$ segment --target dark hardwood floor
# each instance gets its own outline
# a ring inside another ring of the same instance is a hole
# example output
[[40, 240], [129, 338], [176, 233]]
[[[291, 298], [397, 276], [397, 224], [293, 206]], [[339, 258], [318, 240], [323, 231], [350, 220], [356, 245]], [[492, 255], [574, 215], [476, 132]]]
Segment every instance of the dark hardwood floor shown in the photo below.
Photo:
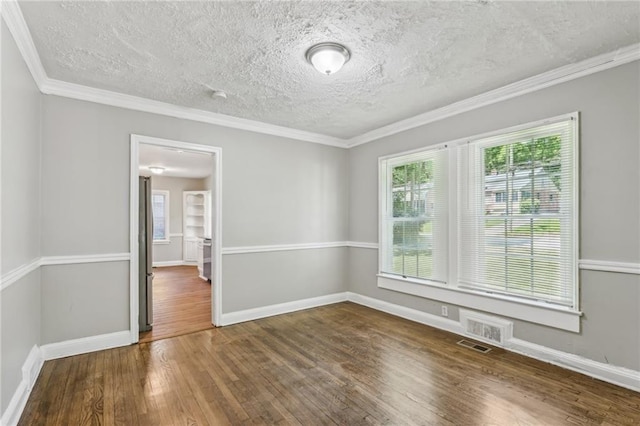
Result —
[[211, 319], [211, 285], [198, 277], [197, 266], [173, 266], [173, 267], [153, 268], [154, 277], [153, 284], [153, 317], [154, 321], [152, 330], [140, 333], [139, 342], [147, 342], [194, 332], [212, 328]]
[[461, 337], [347, 302], [147, 343], [46, 362], [24, 411], [20, 425], [172, 425], [283, 424], [493, 425], [640, 425], [640, 394], [566, 370], [497, 348], [484, 354], [456, 345]]

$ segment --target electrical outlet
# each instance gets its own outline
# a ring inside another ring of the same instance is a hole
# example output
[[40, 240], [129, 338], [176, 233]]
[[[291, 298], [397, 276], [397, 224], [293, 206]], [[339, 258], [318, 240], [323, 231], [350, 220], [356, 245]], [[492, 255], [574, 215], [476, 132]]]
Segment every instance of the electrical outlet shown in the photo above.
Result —
[[442, 316], [447, 317], [448, 317], [448, 307], [442, 304], [441, 311]]

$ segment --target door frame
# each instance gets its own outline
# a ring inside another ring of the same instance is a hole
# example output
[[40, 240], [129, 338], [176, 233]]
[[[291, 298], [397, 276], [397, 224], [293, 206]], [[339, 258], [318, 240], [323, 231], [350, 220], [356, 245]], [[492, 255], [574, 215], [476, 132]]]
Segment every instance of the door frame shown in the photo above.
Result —
[[138, 260], [139, 196], [139, 187], [138, 183], [139, 171], [139, 144], [144, 144], [167, 147], [191, 151], [211, 153], [214, 163], [212, 174], [214, 179], [213, 194], [211, 194], [212, 234], [212, 266], [213, 270], [212, 283], [211, 323], [215, 326], [220, 326], [222, 313], [222, 246], [222, 148], [180, 141], [159, 138], [135, 134], [131, 134], [130, 139], [130, 276], [130, 325], [131, 343], [137, 343], [139, 339], [139, 329], [138, 318], [139, 312], [138, 275], [139, 267]]

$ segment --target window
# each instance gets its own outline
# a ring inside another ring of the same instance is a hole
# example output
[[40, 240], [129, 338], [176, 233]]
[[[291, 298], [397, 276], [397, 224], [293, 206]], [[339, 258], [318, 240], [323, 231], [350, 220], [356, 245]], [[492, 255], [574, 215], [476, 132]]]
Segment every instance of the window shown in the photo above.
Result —
[[[576, 302], [576, 237], [575, 231], [574, 148], [573, 120], [569, 119], [473, 141], [458, 147], [458, 194], [460, 201], [458, 223], [458, 278], [460, 286], [472, 289], [504, 294], [573, 307]], [[505, 198], [506, 206], [502, 211], [494, 211], [478, 194], [487, 188], [515, 194], [522, 192], [524, 200], [518, 202], [517, 197]]]
[[154, 243], [167, 243], [170, 241], [169, 236], [169, 191], [163, 190], [153, 190], [152, 195], [153, 230], [153, 239]]
[[385, 197], [382, 214], [381, 233], [384, 240], [381, 263], [381, 272], [404, 277], [443, 282], [446, 278], [447, 223], [446, 212], [447, 203], [446, 196], [446, 152], [442, 150], [432, 150], [415, 155], [411, 154], [384, 161]]
[[378, 286], [399, 291], [574, 331], [579, 331], [577, 256], [578, 244], [577, 201], [577, 118], [577, 113], [490, 134], [412, 153], [380, 158], [380, 260]]

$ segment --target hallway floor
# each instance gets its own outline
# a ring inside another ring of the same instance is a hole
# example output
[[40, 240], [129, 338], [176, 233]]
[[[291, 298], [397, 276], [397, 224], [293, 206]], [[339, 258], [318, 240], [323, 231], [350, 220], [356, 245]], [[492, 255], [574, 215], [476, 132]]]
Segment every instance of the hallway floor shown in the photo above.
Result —
[[212, 328], [211, 319], [211, 284], [198, 277], [197, 266], [173, 266], [173, 267], [153, 268], [154, 277], [153, 286], [153, 330], [140, 333], [140, 343], [153, 341], [181, 335]]

